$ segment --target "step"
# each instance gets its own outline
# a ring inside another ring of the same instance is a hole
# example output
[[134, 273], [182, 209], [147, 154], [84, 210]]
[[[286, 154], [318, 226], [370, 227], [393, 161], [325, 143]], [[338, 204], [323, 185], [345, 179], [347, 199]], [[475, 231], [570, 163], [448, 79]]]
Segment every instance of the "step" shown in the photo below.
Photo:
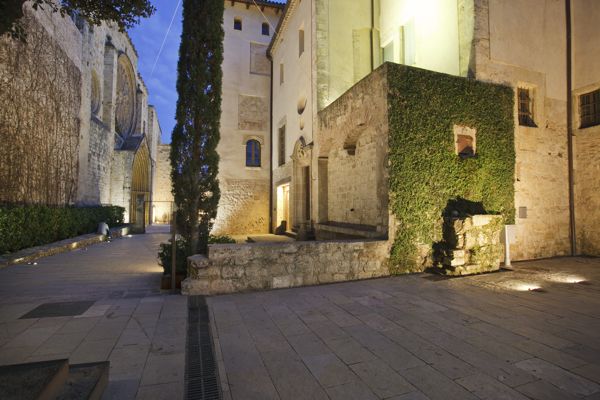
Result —
[[68, 377], [60, 393], [56, 398], [58, 400], [77, 400], [81, 399], [92, 400], [100, 400], [108, 384], [109, 372], [109, 361], [72, 365], [70, 365], [68, 373]]
[[0, 399], [5, 400], [51, 400], [55, 399], [62, 389], [69, 375], [69, 369], [68, 360], [64, 359], [56, 360], [14, 365], [4, 366], [0, 367]]

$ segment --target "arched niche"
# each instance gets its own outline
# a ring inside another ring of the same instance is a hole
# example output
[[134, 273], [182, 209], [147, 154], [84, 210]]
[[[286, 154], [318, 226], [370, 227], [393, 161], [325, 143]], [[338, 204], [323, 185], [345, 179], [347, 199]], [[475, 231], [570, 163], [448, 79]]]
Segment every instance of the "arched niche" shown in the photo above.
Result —
[[125, 53], [121, 53], [118, 58], [117, 65], [117, 79], [116, 96], [115, 119], [115, 130], [124, 138], [132, 134], [135, 127], [136, 116], [137, 92], [136, 78], [133, 66], [129, 58]]

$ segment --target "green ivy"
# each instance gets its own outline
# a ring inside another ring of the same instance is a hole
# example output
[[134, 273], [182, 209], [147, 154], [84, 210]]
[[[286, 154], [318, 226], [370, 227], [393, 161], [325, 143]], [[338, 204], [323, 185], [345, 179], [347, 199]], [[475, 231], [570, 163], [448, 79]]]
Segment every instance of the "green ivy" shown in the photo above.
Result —
[[[390, 207], [398, 222], [397, 232], [391, 255], [391, 272], [396, 273], [422, 271], [425, 267], [420, 247], [430, 249], [435, 241], [440, 239], [442, 228], [442, 215], [449, 202], [462, 199], [482, 204], [488, 214], [503, 214], [505, 223], [514, 222], [514, 168], [515, 164], [513, 108], [514, 104], [514, 93], [511, 88], [394, 64], [387, 64], [389, 85], [390, 161]], [[454, 134], [453, 128], [455, 124], [476, 128], [476, 157], [462, 159], [455, 154]]]
[[76, 236], [96, 232], [99, 222], [105, 222], [111, 227], [123, 224], [124, 208], [116, 206], [76, 207], [53, 207], [37, 205], [0, 205], [0, 255], [26, 248], [46, 244]]

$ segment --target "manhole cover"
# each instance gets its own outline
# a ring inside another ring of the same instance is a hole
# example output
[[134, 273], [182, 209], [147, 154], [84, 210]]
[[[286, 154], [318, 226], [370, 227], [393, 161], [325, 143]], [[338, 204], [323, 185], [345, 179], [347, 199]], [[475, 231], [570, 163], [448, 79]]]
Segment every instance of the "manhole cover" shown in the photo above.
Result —
[[39, 306], [19, 318], [22, 319], [26, 319], [54, 317], [73, 316], [81, 315], [91, 307], [96, 301], [78, 301], [76, 302], [68, 302], [46, 303]]

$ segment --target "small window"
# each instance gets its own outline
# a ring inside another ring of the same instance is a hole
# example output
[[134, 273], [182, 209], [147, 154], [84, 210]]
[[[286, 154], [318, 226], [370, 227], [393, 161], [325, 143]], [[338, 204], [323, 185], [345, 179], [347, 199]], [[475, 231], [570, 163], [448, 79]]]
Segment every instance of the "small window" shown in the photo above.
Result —
[[280, 84], [283, 84], [284, 82], [284, 65], [282, 62], [280, 65]]
[[262, 35], [267, 36], [271, 35], [270, 34], [270, 28], [268, 23], [263, 23], [262, 26]]
[[518, 107], [519, 125], [533, 127], [537, 127], [534, 121], [534, 115], [533, 111], [534, 107], [534, 103], [531, 89], [518, 88]]
[[286, 129], [285, 125], [279, 128], [278, 145], [278, 165], [281, 166], [285, 164], [285, 157], [286, 151], [285, 147], [286, 135]]
[[261, 167], [261, 152], [260, 143], [256, 140], [249, 140], [246, 144], [246, 167]]
[[242, 29], [242, 22], [241, 18], [235, 18], [234, 21], [234, 29], [237, 30], [241, 31]]
[[584, 128], [593, 126], [600, 125], [600, 89], [584, 94], [580, 96], [580, 117], [581, 121], [580, 128]]
[[300, 56], [304, 53], [305, 47], [305, 39], [304, 30], [302, 29], [300, 30], [299, 31], [299, 56]]

